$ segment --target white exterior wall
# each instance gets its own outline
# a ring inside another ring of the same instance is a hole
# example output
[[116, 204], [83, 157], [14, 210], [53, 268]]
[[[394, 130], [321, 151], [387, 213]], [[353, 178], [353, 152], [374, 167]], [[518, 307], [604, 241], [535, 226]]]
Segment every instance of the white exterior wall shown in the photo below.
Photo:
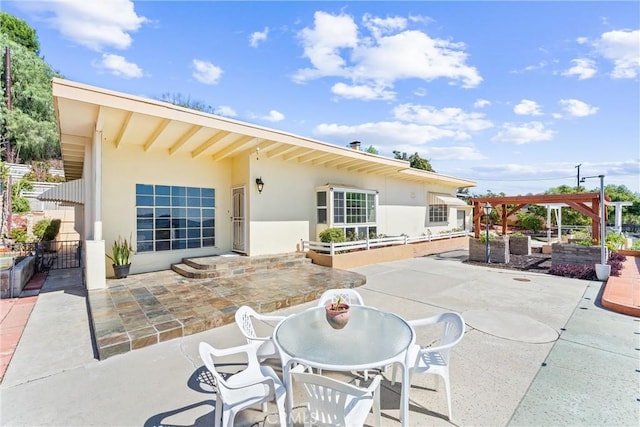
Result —
[[[139, 147], [123, 147], [118, 149], [111, 143], [103, 143], [102, 199], [109, 202], [102, 205], [103, 236], [106, 243], [106, 252], [111, 254], [111, 245], [120, 235], [127, 238], [131, 235], [134, 249], [137, 243], [136, 232], [136, 209], [135, 198], [136, 184], [172, 185], [215, 188], [216, 246], [196, 249], [135, 253], [132, 258], [131, 274], [168, 269], [171, 264], [180, 262], [183, 257], [194, 257], [230, 251], [231, 245], [231, 230], [229, 218], [231, 210], [231, 160], [213, 162], [210, 157], [204, 156], [195, 159], [188, 155], [169, 155], [153, 151], [145, 152]], [[107, 275], [113, 274], [110, 260], [106, 259]]]
[[[457, 189], [440, 186], [430, 187], [424, 184], [369, 174], [356, 173], [345, 170], [304, 163], [274, 159], [261, 155], [258, 161], [254, 157], [250, 159], [251, 172], [247, 189], [250, 202], [250, 242], [249, 255], [294, 251], [301, 240], [317, 240], [316, 225], [316, 187], [328, 184], [378, 191], [377, 228], [378, 234], [419, 236], [425, 233], [428, 227], [433, 234], [439, 231], [456, 228], [456, 209], [451, 207], [448, 224], [428, 224], [427, 191], [433, 191], [454, 195]], [[258, 194], [254, 179], [261, 176], [265, 184], [262, 194]]]

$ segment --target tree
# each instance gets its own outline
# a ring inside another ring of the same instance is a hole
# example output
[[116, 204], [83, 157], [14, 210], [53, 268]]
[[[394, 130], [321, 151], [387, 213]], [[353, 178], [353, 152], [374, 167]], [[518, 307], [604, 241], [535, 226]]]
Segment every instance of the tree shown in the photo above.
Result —
[[5, 12], [0, 12], [0, 32], [7, 35], [10, 40], [22, 46], [38, 56], [40, 47], [36, 31], [28, 25], [25, 21], [18, 18]]
[[167, 92], [162, 94], [158, 99], [158, 100], [182, 107], [204, 112], [207, 113], [214, 114], [215, 110], [212, 106], [208, 105], [201, 101], [196, 100], [192, 100], [190, 96], [186, 96], [179, 93], [171, 93]]
[[364, 151], [372, 154], [379, 154], [379, 152], [375, 147], [371, 145]]
[[401, 152], [394, 150], [393, 153], [396, 159], [404, 160], [410, 162], [410, 167], [412, 168], [419, 169], [432, 172], [435, 172], [431, 165], [429, 160], [421, 158], [417, 152], [410, 156], [407, 156], [406, 152]]
[[[54, 158], [58, 158], [60, 154], [59, 140], [54, 110], [51, 83], [51, 78], [60, 75], [33, 52], [21, 45], [11, 41], [6, 34], [0, 33], [0, 46], [2, 53], [0, 76], [2, 91], [0, 95], [0, 104], [2, 125], [0, 129], [0, 144], [6, 148], [6, 143], [11, 142], [13, 161], [23, 160], [40, 160]], [[5, 47], [9, 47], [11, 51], [11, 89], [12, 109], [8, 110], [6, 103], [5, 70]], [[7, 154], [5, 149], [4, 158]]]

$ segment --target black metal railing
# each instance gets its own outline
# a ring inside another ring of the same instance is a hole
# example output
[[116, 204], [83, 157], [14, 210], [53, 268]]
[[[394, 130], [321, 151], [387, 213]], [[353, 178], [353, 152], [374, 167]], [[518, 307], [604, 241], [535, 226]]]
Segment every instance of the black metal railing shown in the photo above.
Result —
[[64, 269], [81, 267], [82, 253], [82, 241], [76, 240], [70, 241], [44, 241], [35, 243], [36, 271], [43, 271], [51, 269]]

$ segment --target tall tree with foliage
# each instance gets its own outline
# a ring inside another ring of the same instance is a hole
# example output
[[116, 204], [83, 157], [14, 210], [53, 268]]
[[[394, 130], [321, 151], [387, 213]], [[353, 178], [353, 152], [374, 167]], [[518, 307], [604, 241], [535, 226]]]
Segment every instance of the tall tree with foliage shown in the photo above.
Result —
[[428, 159], [421, 158], [417, 152], [410, 156], [407, 156], [407, 153], [394, 150], [393, 153], [396, 159], [404, 160], [410, 162], [410, 167], [412, 168], [419, 169], [432, 172], [435, 172], [430, 163]]
[[[0, 77], [2, 89], [0, 111], [0, 142], [4, 148], [11, 143], [14, 162], [34, 160], [43, 160], [60, 157], [59, 139], [54, 110], [51, 83], [52, 78], [59, 75], [34, 52], [19, 44], [12, 41], [8, 34], [0, 33], [0, 47], [2, 54]], [[7, 107], [7, 93], [5, 73], [5, 47], [9, 47], [11, 51], [11, 111]], [[5, 150], [2, 158], [7, 158]]]
[[24, 47], [38, 56], [40, 47], [38, 38], [35, 30], [28, 25], [25, 21], [7, 13], [0, 11], [0, 32], [7, 35], [10, 40]]
[[364, 151], [371, 154], [375, 154], [378, 155], [379, 153], [379, 151], [372, 145], [371, 145], [366, 149]]

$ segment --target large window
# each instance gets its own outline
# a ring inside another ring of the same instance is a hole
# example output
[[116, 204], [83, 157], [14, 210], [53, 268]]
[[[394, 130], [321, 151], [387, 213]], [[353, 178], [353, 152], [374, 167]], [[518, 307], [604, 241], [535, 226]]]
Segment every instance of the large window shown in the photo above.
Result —
[[137, 252], [165, 251], [215, 246], [215, 189], [208, 188], [143, 184], [136, 184]]
[[376, 237], [377, 230], [376, 221], [377, 191], [345, 188], [326, 187], [317, 192], [317, 218], [318, 224], [326, 224], [330, 227], [344, 229], [348, 240], [359, 240]]

